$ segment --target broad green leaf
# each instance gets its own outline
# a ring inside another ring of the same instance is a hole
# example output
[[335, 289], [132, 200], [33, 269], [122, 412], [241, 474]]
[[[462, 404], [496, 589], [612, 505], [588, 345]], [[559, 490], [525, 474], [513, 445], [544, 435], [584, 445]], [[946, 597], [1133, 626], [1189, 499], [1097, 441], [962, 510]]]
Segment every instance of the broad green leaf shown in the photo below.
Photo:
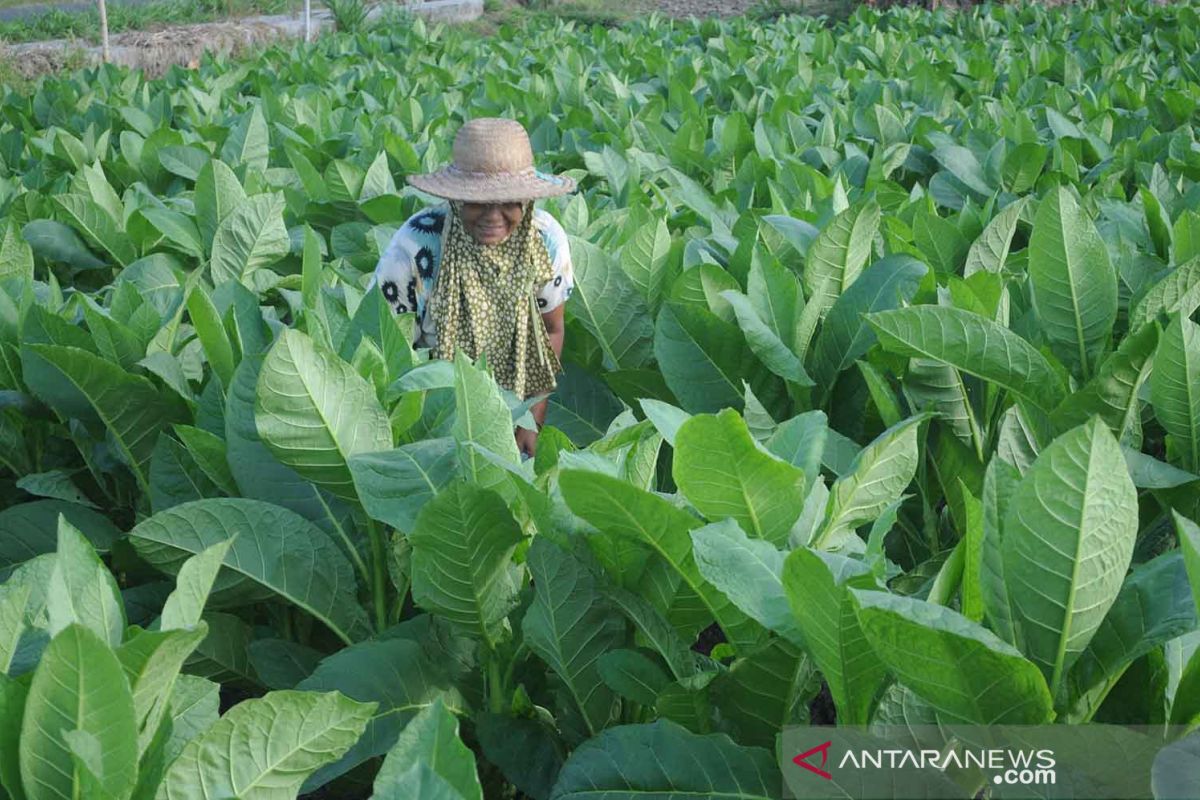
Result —
[[803, 504], [804, 473], [793, 465], [774, 456], [757, 445], [751, 436], [744, 420], [732, 409], [725, 409], [716, 415], [704, 414], [691, 417], [681, 425], [675, 437], [676, 457], [673, 461], [673, 478], [687, 499], [707, 518], [713, 521], [731, 517], [750, 535], [780, 545], [786, 541], [789, 530], [800, 514]]
[[235, 369], [233, 383], [228, 389], [224, 418], [224, 437], [226, 442], [227, 462], [241, 496], [266, 501], [291, 509], [333, 536], [345, 535], [340, 521], [345, 512], [341, 502], [278, 461], [260, 438], [255, 419], [256, 386], [263, 362], [260, 357], [247, 357]]
[[558, 676], [581, 713], [589, 735], [593, 736], [608, 726], [614, 715], [616, 696], [601, 680], [597, 660], [605, 652], [621, 645], [625, 638], [625, 624], [602, 599], [594, 576], [583, 563], [543, 537], [537, 537], [529, 551], [527, 561], [534, 587], [534, 601], [524, 616], [522, 625], [524, 641]]
[[1041, 668], [1054, 696], [1071, 666], [1087, 646], [1116, 597], [1132, 556], [1138, 526], [1137, 497], [1118, 443], [1103, 423], [1097, 418], [1058, 437], [1044, 451], [1014, 491], [1003, 520], [1002, 555], [1005, 583], [1022, 633], [1024, 653]]
[[939, 719], [950, 723], [1034, 725], [1048, 723], [1052, 718], [1051, 696], [1037, 667], [1010, 645], [951, 609], [912, 598], [880, 592], [851, 590], [860, 624], [875, 653], [900, 682], [939, 711]]
[[902, 392], [912, 409], [936, 413], [940, 426], [948, 430], [965, 444], [975, 447], [977, 451], [982, 447], [983, 437], [968, 380], [959, 370], [945, 363], [924, 358], [911, 358], [901, 381]]
[[954, 223], [939, 216], [935, 213], [929, 212], [917, 216], [912, 225], [915, 244], [935, 271], [942, 275], [953, 275], [959, 273], [959, 267], [968, 252], [969, 244]]
[[286, 508], [254, 500], [225, 498], [196, 501], [173, 507], [145, 520], [131, 530], [128, 537], [143, 559], [167, 574], [178, 574], [189, 557], [227, 540], [233, 540], [210, 596], [210, 605], [261, 601], [280, 596], [321, 620], [346, 644], [363, 636], [367, 629], [366, 615], [357, 602], [355, 576], [351, 564], [324, 532]]
[[43, 344], [26, 344], [23, 348], [48, 368], [53, 370], [84, 396], [111, 432], [119, 450], [143, 489], [147, 488], [149, 463], [160, 430], [171, 421], [174, 414], [152, 382], [143, 377], [129, 373], [107, 360], [79, 348]]
[[91, 199], [79, 195], [65, 194], [54, 198], [74, 228], [80, 232], [88, 242], [106, 252], [117, 266], [124, 267], [136, 260], [137, 254], [130, 239], [109, 215]]
[[138, 210], [140, 214], [167, 240], [168, 245], [191, 258], [204, 259], [205, 247], [194, 222], [183, 213], [166, 208], [150, 206]]
[[454, 441], [447, 437], [416, 442], [391, 450], [357, 455], [350, 458], [348, 462], [358, 495], [369, 515], [403, 532], [411, 531], [421, 508], [457, 475], [457, 450]]
[[249, 660], [248, 650], [254, 632], [243, 620], [232, 614], [209, 611], [205, 613], [204, 620], [209, 629], [208, 634], [185, 664], [186, 671], [193, 675], [238, 687], [243, 690], [257, 690], [260, 683]]
[[0, 585], [0, 675], [7, 674], [11, 667], [26, 626], [25, 617], [33, 587], [22, 584], [5, 585]]
[[1174, 269], [1147, 290], [1130, 312], [1129, 330], [1135, 332], [1160, 315], [1173, 316], [1177, 313], [1185, 317], [1190, 317], [1200, 304], [1200, 254], [1194, 257]]
[[1191, 585], [1197, 611], [1200, 612], [1200, 526], [1177, 512], [1172, 512], [1176, 533], [1179, 540], [1188, 577]]
[[639, 291], [651, 310], [657, 309], [672, 278], [668, 260], [671, 244], [671, 237], [665, 221], [658, 219], [652, 224], [643, 225], [635, 231], [633, 236], [625, 245], [618, 263]]
[[733, 308], [740, 327], [750, 348], [768, 369], [788, 381], [804, 386], [813, 385], [800, 360], [766, 323], [759, 317], [750, 298], [734, 290], [725, 290], [720, 294]]
[[201, 621], [190, 630], [141, 631], [115, 650], [131, 689], [138, 733], [139, 752], [145, 752], [156, 733], [160, 723], [168, 711], [173, 686], [186, 660], [207, 634], [207, 626]]
[[565, 759], [564, 747], [557, 732], [547, 723], [539, 720], [500, 714], [482, 713], [476, 716], [475, 725], [480, 747], [487, 760], [496, 766], [513, 785], [536, 800], [546, 800], [550, 795], [553, 784]]
[[761, 647], [732, 662], [728, 672], [717, 677], [712, 684], [712, 700], [722, 717], [730, 723], [735, 741], [767, 748], [773, 748], [777, 737], [785, 726], [804, 724], [808, 719], [808, 704], [820, 689], [821, 682], [814, 663], [801, 647], [781, 639], [772, 639]]
[[237, 705], [198, 738], [189, 743], [169, 769], [156, 796], [157, 800], [207, 800], [218, 797], [257, 800], [296, 796], [305, 779], [317, 769], [341, 757], [360, 737], [376, 706], [372, 703], [359, 703], [335, 692], [278, 691]]
[[100, 774], [96, 776], [103, 791], [112, 798], [128, 797], [136, 781], [138, 753], [134, 707], [129, 686], [116, 655], [93, 633], [82, 625], [70, 625], [59, 632], [47, 647], [30, 686], [21, 729], [20, 773], [26, 796], [31, 800], [71, 800], [81, 797], [83, 778], [73, 758], [67, 734], [80, 730], [104, 743], [99, 755]]
[[1069, 366], [1085, 377], [1090, 377], [1111, 333], [1118, 311], [1117, 278], [1104, 243], [1091, 220], [1068, 190], [1059, 186], [1043, 199], [1036, 213], [1029, 249], [1029, 274], [1039, 326], [1055, 353]]
[[19, 757], [20, 753], [19, 743], [25, 708], [29, 687], [27, 682], [9, 678], [0, 674], [0, 787], [6, 790], [12, 800], [26, 800], [27, 796], [21, 785]]
[[962, 539], [963, 543], [963, 569], [961, 589], [961, 611], [965, 617], [976, 623], [982, 623], [984, 616], [981, 580], [983, 553], [983, 510], [981, 501], [971, 491], [960, 478], [955, 478], [958, 493], [961, 498], [964, 514]]
[[33, 279], [34, 273], [34, 263], [33, 252], [28, 243], [21, 235], [21, 231], [16, 222], [10, 220], [8, 224], [4, 226], [3, 236], [0, 240], [0, 281], [14, 278], [24, 281]]
[[877, 518], [887, 507], [899, 500], [916, 473], [920, 458], [917, 438], [918, 428], [925, 418], [918, 416], [903, 421], [883, 432], [857, 455], [848, 473], [839, 478], [832, 486], [825, 520], [814, 542], [813, 547], [827, 546], [831, 549], [841, 549], [842, 537], [853, 534], [854, 529]]
[[152, 511], [157, 512], [185, 502], [220, 496], [220, 491], [199, 468], [185, 448], [165, 432], [161, 432], [151, 459], [149, 475], [149, 498]]
[[401, 732], [395, 744], [388, 753], [374, 781], [374, 797], [379, 798], [424, 798], [436, 796], [424, 793], [414, 785], [412, 769], [422, 766], [427, 768], [449, 786], [448, 799], [482, 800], [482, 790], [477, 774], [474, 754], [460, 739], [458, 733], [458, 721], [439, 698], [418, 713]]
[[667, 384], [685, 410], [691, 413], [716, 412], [725, 407], [741, 408], [742, 400], [742, 382], [747, 364], [752, 361], [752, 355], [739, 329], [723, 321], [709, 312], [679, 303], [666, 303], [660, 311], [655, 326], [654, 353]]
[[456, 354], [454, 366], [456, 412], [451, 435], [458, 444], [458, 469], [461, 475], [486, 489], [498, 491], [508, 497], [509, 485], [506, 472], [503, 467], [489, 462], [476, 451], [465, 446], [471, 442], [496, 454], [505, 462], [515, 465], [521, 462], [515, 439], [512, 415], [499, 390], [498, 384], [480, 368], [471, 364], [461, 349]]
[[230, 128], [221, 150], [221, 159], [232, 166], [245, 165], [260, 170], [266, 170], [269, 162], [270, 151], [269, 130], [260, 105], [256, 103]]
[[928, 271], [926, 265], [908, 255], [892, 255], [877, 261], [864, 270], [857, 281], [838, 297], [828, 312], [812, 353], [814, 378], [823, 386], [832, 383], [838, 373], [847, 368], [866, 353], [876, 341], [875, 335], [863, 319], [862, 314], [896, 308], [911, 301], [921, 281]]
[[827, 445], [829, 430], [825, 413], [820, 410], [805, 412], [779, 424], [765, 444], [770, 452], [796, 466], [805, 474], [805, 497], [820, 477], [820, 472]]
[[120, 643], [126, 623], [125, 613], [115, 578], [101, 561], [88, 541], [65, 517], [60, 517], [58, 527], [58, 546], [47, 594], [48, 630], [52, 636], [72, 625], [82, 625], [110, 646], [115, 647]]
[[797, 645], [803, 645], [803, 634], [794, 620], [782, 582], [785, 554], [769, 542], [749, 538], [741, 527], [727, 519], [692, 530], [691, 535], [696, 563], [702, 576], [748, 616]]
[[886, 675], [886, 669], [865, 638], [855, 613], [849, 586], [867, 580], [867, 568], [858, 561], [801, 547], [788, 555], [783, 568], [783, 584], [795, 621], [803, 636], [806, 650], [816, 663], [830, 688], [840, 723], [851, 725], [868, 723], [875, 695]]
[[270, 266], [290, 251], [290, 241], [283, 219], [284, 199], [278, 194], [260, 194], [245, 200], [221, 220], [215, 231], [211, 248], [210, 273], [214, 286], [230, 280], [246, 282], [254, 270]]
[[1164, 800], [1171, 798], [1185, 798], [1195, 785], [1200, 773], [1200, 733], [1193, 733], [1162, 748], [1155, 757], [1151, 773], [1151, 784], [1154, 797]]
[[22, 229], [22, 237], [29, 245], [34, 255], [46, 260], [71, 266], [77, 269], [97, 269], [105, 266], [105, 262], [93, 255], [72, 228], [57, 221], [46, 219], [37, 219], [26, 223]]
[[362, 736], [356, 738], [340, 759], [322, 768], [306, 783], [306, 792], [350, 770], [368, 759], [385, 754], [396, 742], [405, 725], [422, 710], [440, 699], [451, 710], [460, 714], [465, 703], [452, 683], [453, 677], [446, 663], [433, 661], [418, 642], [405, 638], [390, 638], [363, 642], [341, 650], [322, 661], [313, 674], [299, 684], [298, 689], [307, 691], [338, 692], [354, 700], [375, 705]]
[[599, 473], [565, 469], [559, 476], [559, 487], [571, 511], [584, 519], [606, 536], [627, 538], [648, 547], [662, 558], [688, 589], [698, 597], [735, 647], [749, 646], [759, 639], [761, 630], [725, 597], [703, 579], [695, 561], [689, 531], [701, 525], [699, 520], [663, 499], [620, 480]]
[[232, 381], [236, 364], [232, 345], [219, 313], [208, 291], [201, 285], [196, 285], [189, 293], [186, 300], [187, 308], [192, 323], [195, 328], [208, 362], [223, 386], [228, 386]]
[[1172, 322], [1160, 337], [1150, 378], [1150, 393], [1156, 417], [1167, 431], [1185, 469], [1200, 470], [1200, 326], [1181, 315]]
[[256, 392], [255, 419], [259, 436], [279, 461], [339, 497], [352, 501], [357, 498], [347, 460], [354, 455], [392, 449], [390, 423], [371, 386], [356, 373], [351, 366], [295, 330], [288, 329], [281, 334], [263, 362]]
[[1125, 580], [1114, 603], [1089, 644], [1070, 671], [1067, 680], [1071, 697], [1076, 699], [1074, 713], [1083, 715], [1081, 722], [1089, 720], [1113, 686], [1132, 662], [1164, 643], [1195, 629], [1197, 615], [1182, 557], [1177, 551], [1162, 555], [1134, 569]]
[[227, 446], [223, 438], [212, 432], [188, 425], [174, 425], [173, 430], [183, 443], [194, 460], [208, 478], [223, 491], [232, 496], [237, 494], [237, 488], [228, 464]]
[[232, 538], [217, 543], [186, 560], [179, 569], [176, 578], [176, 586], [165, 602], [161, 613], [160, 628], [166, 630], [191, 628], [200, 623], [202, 613], [219, 571], [233, 542]]
[[292, 689], [312, 674], [325, 655], [319, 651], [300, 643], [279, 639], [255, 639], [247, 649], [251, 664], [260, 681], [270, 689]]
[[976, 272], [983, 271], [998, 273], [1003, 271], [1008, 257], [1019, 219], [1029, 201], [1029, 197], [1023, 197], [1007, 206], [990, 221], [979, 236], [970, 246], [963, 272], [964, 276], [969, 276]]
[[455, 483], [445, 488], [422, 508], [408, 537], [412, 547], [412, 592], [415, 605], [445, 618], [464, 631], [479, 637], [491, 648], [501, 639], [508, 625], [507, 616], [516, 605], [519, 586], [510, 559], [513, 551], [523, 538], [522, 532], [501, 497], [494, 492], [466, 483]]
[[848, 287], [854, 283], [870, 256], [872, 243], [880, 221], [880, 208], [875, 202], [871, 201], [855, 205], [841, 212], [826, 225], [809, 247], [806, 255], [803, 280], [807, 296], [807, 308], [814, 307], [820, 309], [820, 317]]
[[1174, 222], [1172, 234], [1172, 263], [1182, 265], [1190, 261], [1200, 254], [1200, 215], [1195, 211], [1189, 209], [1180, 214]]
[[614, 649], [602, 654], [597, 660], [596, 665], [601, 678], [607, 686], [620, 695], [647, 706], [653, 706], [658, 695], [671, 681], [667, 674], [657, 662], [641, 651], [626, 649]]
[[652, 423], [668, 444], [674, 446], [675, 437], [680, 426], [690, 417], [688, 413], [668, 403], [656, 399], [643, 398], [639, 402], [645, 415]]
[[633, 800], [640, 797], [682, 798], [689, 797], [726, 798], [730, 800], [764, 800], [779, 796], [782, 791], [778, 766], [767, 750], [739, 746], [724, 734], [696, 735], [669, 721], [660, 720], [650, 724], [620, 726], [610, 729], [576, 749], [563, 767], [551, 795], [551, 800], [580, 800], [601, 795], [612, 800]]
[[644, 366], [650, 359], [653, 336], [652, 319], [647, 302], [634, 283], [605, 251], [583, 239], [574, 238], [569, 242], [576, 283], [567, 305], [568, 310], [596, 340], [603, 354], [605, 366], [610, 369], [634, 369]]
[[1151, 374], [1155, 351], [1161, 336], [1157, 325], [1147, 325], [1122, 340], [1116, 351], [1102, 361], [1095, 376], [1079, 390], [1068, 395], [1050, 416], [1056, 430], [1063, 431], [1084, 423], [1093, 415], [1099, 415], [1121, 442], [1136, 447], [1140, 446], [1142, 437], [1140, 391]]
[[680, 633], [651, 602], [630, 591], [610, 586], [604, 592], [619, 611], [632, 623], [648, 645], [661, 655], [676, 680], [693, 676], [697, 671], [696, 659], [687, 642]]
[[218, 159], [212, 159], [200, 172], [195, 185], [194, 199], [198, 227], [207, 250], [211, 251], [216, 232], [223, 221], [235, 210], [248, 202], [248, 197], [236, 175], [230, 167]]
[[1008, 643], [1019, 646], [1018, 633], [1014, 622], [1015, 612], [1005, 577], [1003, 555], [1003, 522], [1013, 495], [1022, 475], [1011, 465], [999, 458], [993, 458], [986, 469], [981, 500], [982, 526], [980, 582], [985, 616], [992, 630]]
[[1123, 445], [1122, 450], [1133, 484], [1140, 489], [1171, 489], [1195, 482], [1200, 482], [1200, 476], [1180, 469], [1146, 454]]
[[302, 293], [303, 307], [307, 313], [314, 313], [317, 306], [317, 296], [320, 290], [322, 279], [322, 264], [321, 241], [310, 226], [304, 225], [304, 236], [302, 266]]
[[165, 760], [168, 764], [174, 761], [185, 745], [216, 722], [219, 716], [219, 685], [206, 679], [182, 673], [177, 679], [172, 689], [169, 705], [169, 713], [171, 717], [171, 734], [165, 748]]
[[1041, 353], [1014, 333], [992, 321], [967, 311], [948, 307], [916, 306], [910, 308], [885, 311], [867, 315], [867, 321], [875, 331], [884, 350], [911, 357], [932, 359], [995, 384], [1029, 400], [1045, 410], [1052, 410], [1065, 395], [1059, 375]]
[[797, 318], [804, 305], [803, 295], [797, 275], [773, 258], [757, 258], [754, 253], [747, 278], [747, 295], [757, 315], [774, 335], [793, 353], [798, 345], [795, 340]]

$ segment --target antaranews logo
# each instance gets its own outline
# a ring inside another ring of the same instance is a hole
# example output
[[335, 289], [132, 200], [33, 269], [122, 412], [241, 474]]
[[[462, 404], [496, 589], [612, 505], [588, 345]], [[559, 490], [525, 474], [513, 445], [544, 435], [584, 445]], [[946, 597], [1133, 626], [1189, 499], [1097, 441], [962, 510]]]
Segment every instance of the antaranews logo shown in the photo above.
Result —
[[[1055, 758], [1051, 749], [1017, 750], [1005, 748], [977, 749], [972, 748], [939, 750], [933, 749], [880, 748], [876, 749], [846, 749], [836, 765], [838, 769], [875, 770], [912, 768], [920, 770], [931, 769], [943, 772], [951, 768], [961, 770], [975, 768], [993, 775], [992, 780], [995, 784], [1023, 785], [1053, 785], [1055, 781]], [[795, 764], [827, 780], [832, 780], [832, 774], [824, 768], [828, 762], [832, 739], [799, 754], [792, 759]], [[820, 768], [808, 760], [819, 753], [821, 758]]]
[[[793, 762], [799, 766], [827, 780], [832, 780], [832, 775], [823, 769], [828, 760], [828, 751], [832, 744], [832, 740], [826, 742], [810, 749], [794, 757]], [[806, 761], [809, 757], [814, 756], [818, 751], [821, 755], [821, 769]]]
[[[790, 726], [784, 729], [779, 751], [785, 797], [803, 800], [839, 800], [869, 798], [896, 800], [925, 800], [936, 797], [972, 797], [985, 787], [1008, 798], [1087, 797], [1091, 800], [1154, 800], [1152, 769], [1164, 774], [1157, 764], [1159, 754], [1167, 764], [1176, 739], [1186, 742], [1190, 732], [1182, 726], [1174, 726], [1166, 737], [1160, 727], [1094, 725], [1039, 725], [989, 726], [955, 725]], [[1200, 793], [1185, 796], [1200, 800]]]

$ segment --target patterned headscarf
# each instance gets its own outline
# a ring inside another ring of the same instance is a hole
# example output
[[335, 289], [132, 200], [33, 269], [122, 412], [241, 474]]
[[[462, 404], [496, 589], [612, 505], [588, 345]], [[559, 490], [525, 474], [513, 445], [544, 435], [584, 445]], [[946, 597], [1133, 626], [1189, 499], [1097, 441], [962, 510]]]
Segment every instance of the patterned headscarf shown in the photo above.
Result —
[[552, 391], [556, 386], [555, 374], [562, 369], [536, 305], [536, 290], [554, 277], [549, 253], [533, 222], [533, 202], [526, 203], [520, 223], [509, 237], [497, 245], [479, 245], [466, 229], [461, 216], [462, 203], [452, 200], [443, 233], [442, 254], [430, 310], [435, 320], [437, 339], [432, 356], [452, 360], [458, 347], [474, 361], [483, 353], [498, 383], [516, 393], [522, 399]]

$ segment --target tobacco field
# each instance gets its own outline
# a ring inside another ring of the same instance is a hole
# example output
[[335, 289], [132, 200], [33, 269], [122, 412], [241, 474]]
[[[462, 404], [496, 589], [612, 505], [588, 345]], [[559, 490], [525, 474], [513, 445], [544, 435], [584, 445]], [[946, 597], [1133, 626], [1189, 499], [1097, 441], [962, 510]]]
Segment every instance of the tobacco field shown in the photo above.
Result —
[[[1097, 7], [983, 6], [960, 12], [861, 8], [843, 23], [789, 15], [773, 22], [643, 20], [613, 29], [542, 19], [486, 37], [420, 21], [146, 79], [113, 66], [44, 79], [30, 95], [7, 90], [0, 114], [0, 793], [12, 800], [276, 800], [280, 798], [772, 798], [782, 796], [780, 731], [795, 724], [1200, 724], [1200, 141], [1200, 6], [1191, 2]], [[522, 463], [512, 434], [529, 410], [468, 360], [434, 361], [411, 345], [412, 315], [395, 315], [369, 283], [381, 250], [401, 223], [428, 200], [405, 188], [404, 175], [442, 166], [463, 118], [508, 115], [527, 125], [542, 168], [576, 176], [581, 192], [545, 203], [570, 233], [577, 286], [566, 307], [565, 367], [533, 459]], [[1176, 739], [1153, 781], [1158, 798], [1184, 798], [1200, 781], [1200, 736]]]

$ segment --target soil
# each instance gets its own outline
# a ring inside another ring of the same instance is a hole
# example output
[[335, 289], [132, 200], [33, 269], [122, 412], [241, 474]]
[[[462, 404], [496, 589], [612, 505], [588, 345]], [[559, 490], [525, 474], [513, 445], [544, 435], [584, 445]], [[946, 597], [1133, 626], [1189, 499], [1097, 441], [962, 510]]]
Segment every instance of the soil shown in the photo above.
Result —
[[[223, 22], [182, 26], [166, 26], [158, 30], [138, 31], [115, 35], [110, 38], [110, 48], [115, 62], [144, 71], [148, 77], [160, 77], [173, 65], [196, 66], [206, 51], [230, 56], [279, 40], [282, 36], [279, 30], [268, 25], [246, 22]], [[31, 79], [39, 75], [88, 64], [96, 58], [94, 48], [73, 45], [63, 41], [14, 45], [4, 49], [4, 59], [21, 78]]]
[[809, 704], [809, 725], [831, 725], [836, 724], [836, 711], [829, 685], [823, 681], [820, 691]]
[[726, 641], [726, 637], [718, 625], [714, 623], [699, 634], [697, 639], [691, 648], [695, 651], [707, 656], [710, 655], [715, 646]]

